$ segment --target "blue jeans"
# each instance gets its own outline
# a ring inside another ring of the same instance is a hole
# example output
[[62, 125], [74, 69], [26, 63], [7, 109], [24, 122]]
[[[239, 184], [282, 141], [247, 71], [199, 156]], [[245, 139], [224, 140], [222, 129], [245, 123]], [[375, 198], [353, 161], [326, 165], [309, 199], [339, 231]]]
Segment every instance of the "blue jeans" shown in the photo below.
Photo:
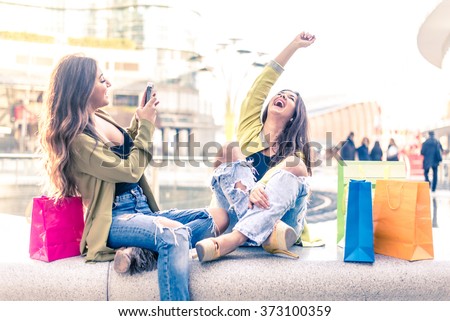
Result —
[[[431, 186], [431, 191], [433, 192], [436, 190], [438, 178], [438, 165], [434, 165], [436, 166], [424, 166], [424, 171], [425, 181], [429, 183]], [[432, 176], [432, 180], [430, 183], [429, 176], [429, 172], [431, 168], [433, 173]]]
[[[226, 209], [230, 219], [230, 224], [229, 229], [237, 230], [243, 234], [249, 239], [245, 245], [254, 246], [259, 246], [269, 237], [277, 221], [280, 220], [291, 226], [296, 232], [299, 238], [303, 229], [307, 206], [307, 197], [309, 189], [309, 185], [306, 177], [298, 177], [287, 171], [282, 169], [275, 171], [266, 186], [265, 190], [269, 199], [270, 207], [266, 209], [255, 206], [251, 209], [248, 209], [249, 199], [249, 192], [256, 184], [250, 163], [246, 161], [238, 161], [231, 163], [222, 163], [214, 172], [211, 184], [220, 208]], [[246, 186], [246, 191], [235, 187], [236, 182], [240, 182]]]
[[[174, 209], [153, 213], [149, 208], [146, 197], [139, 186], [129, 191], [115, 197], [112, 213], [112, 223], [109, 233], [108, 246], [112, 248], [128, 247], [132, 246], [144, 248], [158, 252], [158, 278], [160, 294], [160, 299], [166, 301], [189, 300], [189, 250], [199, 241], [204, 238], [215, 236], [215, 228], [212, 216], [204, 209], [179, 210]], [[170, 228], [159, 222], [159, 218], [166, 218], [183, 223], [181, 227]]]

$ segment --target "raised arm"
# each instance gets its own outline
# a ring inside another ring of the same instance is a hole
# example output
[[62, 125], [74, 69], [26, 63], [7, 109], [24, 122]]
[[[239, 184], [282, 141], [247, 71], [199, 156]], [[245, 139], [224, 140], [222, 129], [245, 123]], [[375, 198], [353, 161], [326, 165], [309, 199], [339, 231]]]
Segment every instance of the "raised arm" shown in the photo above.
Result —
[[304, 48], [309, 46], [315, 42], [315, 36], [310, 34], [306, 32], [302, 32], [296, 36], [293, 41], [290, 42], [278, 55], [274, 60], [281, 66], [284, 67], [296, 51], [300, 48]]

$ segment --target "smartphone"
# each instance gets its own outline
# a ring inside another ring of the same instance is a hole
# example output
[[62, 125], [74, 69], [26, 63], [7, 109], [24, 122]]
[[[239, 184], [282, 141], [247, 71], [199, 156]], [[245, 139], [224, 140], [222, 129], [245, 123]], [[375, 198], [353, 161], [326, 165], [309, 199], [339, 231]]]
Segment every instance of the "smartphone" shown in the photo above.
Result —
[[145, 95], [145, 103], [147, 103], [151, 98], [153, 88], [153, 84], [149, 82], [148, 84], [147, 82], [147, 85]]

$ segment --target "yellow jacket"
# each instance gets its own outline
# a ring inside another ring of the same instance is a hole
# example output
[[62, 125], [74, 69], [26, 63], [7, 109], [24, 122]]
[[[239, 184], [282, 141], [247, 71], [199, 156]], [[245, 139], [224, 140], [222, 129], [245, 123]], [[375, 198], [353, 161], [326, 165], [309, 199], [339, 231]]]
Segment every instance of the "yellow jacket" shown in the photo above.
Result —
[[[246, 157], [270, 147], [263, 134], [263, 124], [261, 120], [261, 112], [265, 101], [272, 87], [285, 69], [275, 61], [271, 61], [256, 79], [243, 102], [241, 106], [239, 122], [237, 132], [237, 136], [241, 150]], [[259, 182], [266, 184], [275, 171], [278, 169], [279, 165], [276, 165], [268, 170], [265, 175], [261, 178]]]
[[[86, 134], [79, 134], [74, 141], [71, 150], [71, 158], [76, 178], [77, 185], [82, 198], [85, 209], [85, 226], [80, 246], [81, 254], [85, 256], [87, 262], [113, 260], [115, 251], [106, 245], [112, 220], [112, 207], [115, 191], [115, 184], [119, 182], [138, 182], [147, 197], [150, 209], [155, 212], [159, 210], [148, 183], [145, 177], [144, 172], [152, 157], [152, 137], [154, 130], [154, 125], [146, 120], [137, 121], [133, 118], [130, 127], [126, 129], [135, 142], [128, 158], [124, 160], [119, 157], [110, 150], [108, 142], [98, 141]], [[95, 113], [116, 126], [120, 127], [105, 111], [99, 110]]]
[[[253, 84], [241, 106], [239, 123], [237, 131], [237, 136], [241, 150], [246, 157], [270, 147], [263, 134], [263, 124], [261, 118], [261, 112], [265, 101], [272, 87], [285, 69], [275, 61], [271, 61], [256, 79]], [[304, 228], [298, 242], [302, 243], [304, 247], [310, 247], [323, 246], [324, 244], [321, 238], [311, 236], [308, 225], [305, 218]], [[280, 164], [269, 169], [259, 181], [266, 185], [273, 173], [282, 165]], [[297, 156], [304, 159], [302, 152], [297, 152]]]

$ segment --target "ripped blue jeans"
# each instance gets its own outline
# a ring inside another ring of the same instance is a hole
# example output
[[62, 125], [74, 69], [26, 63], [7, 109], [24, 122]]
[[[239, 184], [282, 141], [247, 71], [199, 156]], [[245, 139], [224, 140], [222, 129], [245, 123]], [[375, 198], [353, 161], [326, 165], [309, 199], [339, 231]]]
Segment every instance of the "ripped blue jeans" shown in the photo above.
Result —
[[[160, 299], [164, 301], [170, 301], [189, 300], [189, 249], [193, 247], [195, 243], [204, 238], [215, 236], [215, 228], [213, 219], [206, 209], [172, 210], [161, 211], [154, 213], [149, 208], [146, 197], [139, 186], [129, 191], [115, 197], [112, 213], [112, 223], [109, 233], [108, 246], [116, 249], [122, 247], [139, 247], [148, 249], [158, 252], [158, 278], [160, 294]], [[167, 218], [182, 223], [182, 227], [165, 227], [164, 223], [158, 222], [159, 218]]]
[[[248, 208], [249, 200], [249, 192], [256, 184], [251, 163], [242, 160], [231, 163], [223, 163], [215, 169], [211, 184], [218, 203], [220, 207], [226, 210], [230, 218], [230, 225], [225, 233], [233, 229], [243, 233], [249, 240], [244, 244], [248, 246], [259, 246], [269, 237], [277, 221], [280, 220], [291, 226], [296, 231], [298, 238], [303, 229], [307, 206], [307, 197], [309, 190], [309, 185], [306, 177], [298, 177], [287, 171], [282, 169], [275, 171], [266, 185], [265, 190], [269, 199], [270, 207], [266, 209], [255, 206], [251, 209]], [[241, 182], [246, 187], [245, 191], [234, 186], [237, 182]]]

